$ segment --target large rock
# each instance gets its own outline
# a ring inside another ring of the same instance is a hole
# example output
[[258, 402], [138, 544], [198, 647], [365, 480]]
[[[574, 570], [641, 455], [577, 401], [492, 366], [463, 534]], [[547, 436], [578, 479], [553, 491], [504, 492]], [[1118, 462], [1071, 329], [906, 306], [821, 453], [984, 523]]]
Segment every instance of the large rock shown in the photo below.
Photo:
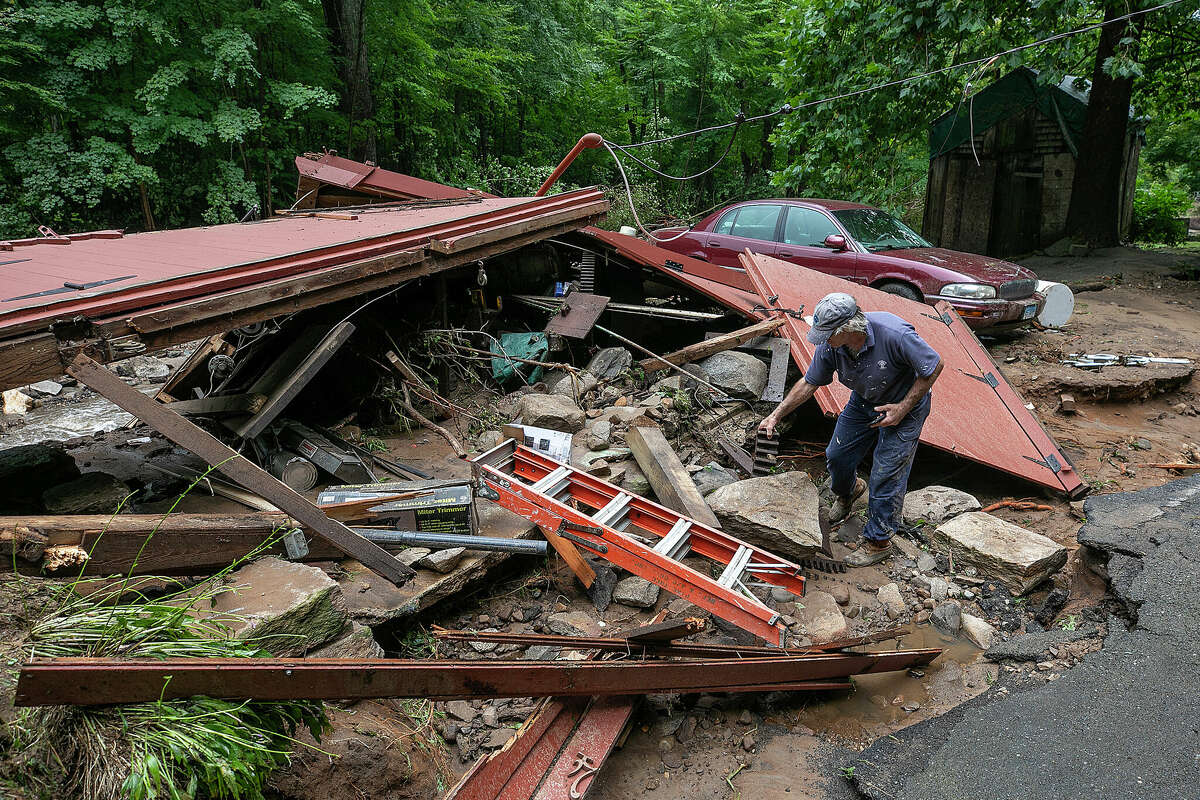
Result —
[[708, 382], [732, 396], [753, 400], [759, 400], [768, 380], [768, 366], [751, 354], [737, 351], [724, 351], [702, 360], [699, 364], [707, 377]]
[[432, 570], [442, 574], [446, 574], [454, 570], [467, 552], [464, 547], [454, 547], [433, 552], [423, 557], [416, 562], [416, 566]]
[[930, 621], [934, 628], [949, 636], [957, 636], [961, 628], [962, 622], [962, 616], [961, 607], [956, 603], [947, 602], [939, 605], [935, 608], [931, 616]]
[[693, 481], [703, 497], [707, 496], [716, 490], [739, 480], [738, 474], [711, 461], [699, 471], [692, 475]]
[[42, 511], [41, 498], [45, 489], [77, 479], [81, 475], [73, 458], [60, 448], [42, 444], [35, 444], [0, 450], [0, 507], [6, 514]]
[[560, 431], [573, 434], [583, 429], [586, 421], [586, 414], [570, 398], [555, 394], [540, 394], [532, 393], [522, 396], [517, 409], [523, 424]]
[[586, 372], [594, 376], [599, 380], [609, 380], [617, 377], [632, 365], [633, 357], [629, 351], [621, 347], [612, 347], [602, 349], [595, 354], [586, 367]]
[[799, 471], [791, 471], [772, 475], [739, 481], [716, 489], [705, 499], [723, 526], [725, 532], [778, 555], [793, 560], [809, 556], [819, 549], [822, 541], [818, 518], [819, 501], [817, 488], [807, 474]]
[[600, 381], [589, 372], [584, 371], [576, 374], [567, 373], [550, 385], [550, 393], [564, 396], [576, 401], [585, 393], [595, 388]]
[[922, 523], [936, 526], [961, 513], [980, 510], [981, 504], [975, 497], [959, 490], [948, 487], [934, 485], [907, 493], [903, 503], [903, 521], [911, 527]]
[[1051, 539], [983, 512], [966, 512], [949, 520], [930, 532], [930, 544], [938, 551], [951, 550], [956, 569], [973, 565], [981, 574], [999, 581], [1016, 594], [1024, 594], [1065, 565], [1068, 551]]
[[996, 629], [983, 619], [967, 613], [962, 613], [961, 618], [963, 635], [979, 648], [986, 650], [991, 647], [997, 634]]
[[892, 582], [880, 587], [877, 593], [877, 598], [891, 619], [895, 619], [904, 613], [906, 607], [904, 599], [900, 592], [898, 584]]
[[648, 480], [645, 475], [635, 462], [632, 461], [625, 465], [625, 471], [622, 478], [621, 487], [630, 493], [645, 497], [650, 497], [652, 493], [652, 488]]
[[210, 606], [217, 617], [236, 631], [238, 638], [249, 639], [278, 657], [299, 656], [318, 648], [341, 634], [348, 617], [346, 602], [340, 586], [319, 568], [268, 556], [231, 573], [227, 582], [232, 589], [216, 596]]
[[130, 494], [130, 488], [115, 477], [102, 472], [89, 472], [69, 482], [52, 487], [43, 493], [42, 500], [45, 507], [51, 514], [111, 514], [116, 512], [122, 500]]
[[33, 398], [42, 398], [58, 396], [62, 392], [63, 388], [62, 384], [51, 380], [43, 380], [31, 384], [23, 389], [24, 393]]
[[334, 641], [308, 654], [311, 658], [378, 659], [385, 657], [385, 652], [379, 643], [375, 640], [371, 629], [356, 622], [351, 622], [349, 631]]
[[835, 598], [829, 593], [818, 590], [809, 590], [797, 604], [795, 615], [803, 626], [806, 634], [813, 642], [818, 644], [842, 638], [846, 635], [848, 628], [847, 622]]
[[561, 636], [597, 636], [601, 630], [594, 617], [582, 611], [572, 611], [570, 612], [559, 612], [549, 615], [546, 620], [546, 627], [550, 633]]
[[171, 366], [165, 362], [153, 356], [141, 355], [117, 362], [114, 366], [116, 373], [125, 377], [134, 377], [154, 382], [164, 381], [169, 375], [171, 371]]
[[661, 587], [637, 576], [631, 576], [618, 581], [613, 592], [613, 600], [618, 603], [639, 608], [652, 608], [658, 601]]

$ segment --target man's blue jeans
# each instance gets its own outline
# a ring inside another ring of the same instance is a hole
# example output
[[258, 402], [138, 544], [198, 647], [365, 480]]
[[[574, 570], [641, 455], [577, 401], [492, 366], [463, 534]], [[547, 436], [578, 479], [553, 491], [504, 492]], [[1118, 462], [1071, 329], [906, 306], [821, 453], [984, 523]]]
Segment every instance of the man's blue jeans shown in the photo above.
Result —
[[835, 495], [845, 497], [852, 493], [856, 478], [856, 471], [871, 446], [875, 446], [869, 482], [869, 518], [863, 532], [864, 538], [881, 542], [888, 541], [900, 525], [902, 505], [921, 430], [931, 408], [931, 395], [927, 394], [898, 425], [885, 428], [871, 428], [870, 424], [879, 415], [874, 409], [876, 404], [865, 401], [854, 391], [838, 418], [826, 455], [831, 488]]

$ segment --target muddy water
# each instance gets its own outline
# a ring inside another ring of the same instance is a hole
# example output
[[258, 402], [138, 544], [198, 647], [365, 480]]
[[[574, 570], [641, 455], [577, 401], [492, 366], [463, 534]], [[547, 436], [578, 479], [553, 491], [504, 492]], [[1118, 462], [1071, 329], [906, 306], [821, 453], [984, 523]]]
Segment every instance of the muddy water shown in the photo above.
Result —
[[[928, 717], [937, 715], [986, 689], [989, 674], [994, 677], [995, 668], [981, 661], [982, 652], [966, 641], [943, 637], [930, 626], [914, 626], [912, 633], [895, 643], [891, 649], [943, 648], [943, 653], [935, 661], [915, 672], [895, 672], [858, 676], [853, 679], [855, 689], [848, 694], [828, 698], [825, 702], [815, 703], [783, 718], [767, 720], [787, 727], [802, 725], [814, 731], [857, 742], [865, 742]], [[880, 653], [884, 649], [874, 645], [869, 650]], [[911, 710], [914, 703], [920, 708]]]

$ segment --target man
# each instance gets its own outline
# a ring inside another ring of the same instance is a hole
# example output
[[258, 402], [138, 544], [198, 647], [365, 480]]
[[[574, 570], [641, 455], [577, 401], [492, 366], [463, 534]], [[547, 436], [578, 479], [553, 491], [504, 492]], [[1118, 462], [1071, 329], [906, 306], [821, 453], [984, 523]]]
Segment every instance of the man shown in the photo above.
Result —
[[869, 514], [860, 548], [846, 557], [845, 564], [862, 567], [883, 561], [892, 554], [891, 537], [899, 526], [901, 509], [920, 433], [931, 408], [930, 388], [943, 370], [942, 360], [908, 322], [888, 312], [861, 312], [852, 296], [840, 292], [827, 295], [815, 307], [808, 340], [818, 346], [806, 374], [759, 427], [771, 436], [781, 419], [812, 397], [817, 388], [831, 383], [835, 371], [840, 382], [852, 389], [851, 397], [840, 414], [826, 452], [830, 484], [835, 497], [829, 518], [836, 523], [847, 517], [853, 504], [869, 487], [855, 472], [873, 443], [875, 447], [870, 477]]

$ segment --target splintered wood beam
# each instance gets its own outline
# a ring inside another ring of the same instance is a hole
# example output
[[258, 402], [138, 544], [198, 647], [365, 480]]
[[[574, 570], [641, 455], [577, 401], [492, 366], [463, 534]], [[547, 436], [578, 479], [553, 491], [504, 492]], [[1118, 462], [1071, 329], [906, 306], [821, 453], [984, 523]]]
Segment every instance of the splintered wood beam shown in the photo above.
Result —
[[395, 584], [402, 585], [415, 576], [415, 571], [399, 561], [381, 547], [366, 540], [339, 522], [329, 519], [322, 511], [296, 492], [185, 418], [126, 384], [111, 372], [86, 355], [79, 354], [67, 369], [67, 373], [153, 428], [173, 442], [200, 457], [230, 479], [260, 496], [341, 551]]
[[776, 317], [755, 324], [751, 326], [693, 344], [658, 358], [643, 359], [639, 363], [646, 374], [666, 369], [665, 361], [677, 366], [693, 362], [721, 352], [735, 348], [752, 339], [769, 334], [783, 325], [784, 317]]
[[[247, 393], [208, 397], [190, 400], [180, 400], [169, 403], [171, 410], [178, 414], [189, 416], [216, 416], [242, 414], [256, 414], [261, 410], [267, 398], [265, 394], [251, 392]], [[160, 391], [159, 399], [163, 399]]]
[[664, 505], [711, 528], [721, 529], [720, 523], [706, 503], [690, 476], [660, 429], [645, 427], [631, 427], [626, 434], [626, 442], [660, 502]]
[[[69, 578], [81, 573], [79, 563], [42, 557], [54, 548], [78, 547], [89, 555], [81, 568], [83, 576], [136, 575], [200, 575], [220, 570], [256, 549], [281, 532], [301, 526], [281, 512], [254, 512], [228, 514], [143, 514], [18, 516], [0, 517], [0, 555], [10, 560], [15, 550], [17, 572]], [[324, 540], [309, 535], [307, 562], [338, 560], [342, 553]], [[284, 547], [277, 544], [267, 552], [282, 555]]]

